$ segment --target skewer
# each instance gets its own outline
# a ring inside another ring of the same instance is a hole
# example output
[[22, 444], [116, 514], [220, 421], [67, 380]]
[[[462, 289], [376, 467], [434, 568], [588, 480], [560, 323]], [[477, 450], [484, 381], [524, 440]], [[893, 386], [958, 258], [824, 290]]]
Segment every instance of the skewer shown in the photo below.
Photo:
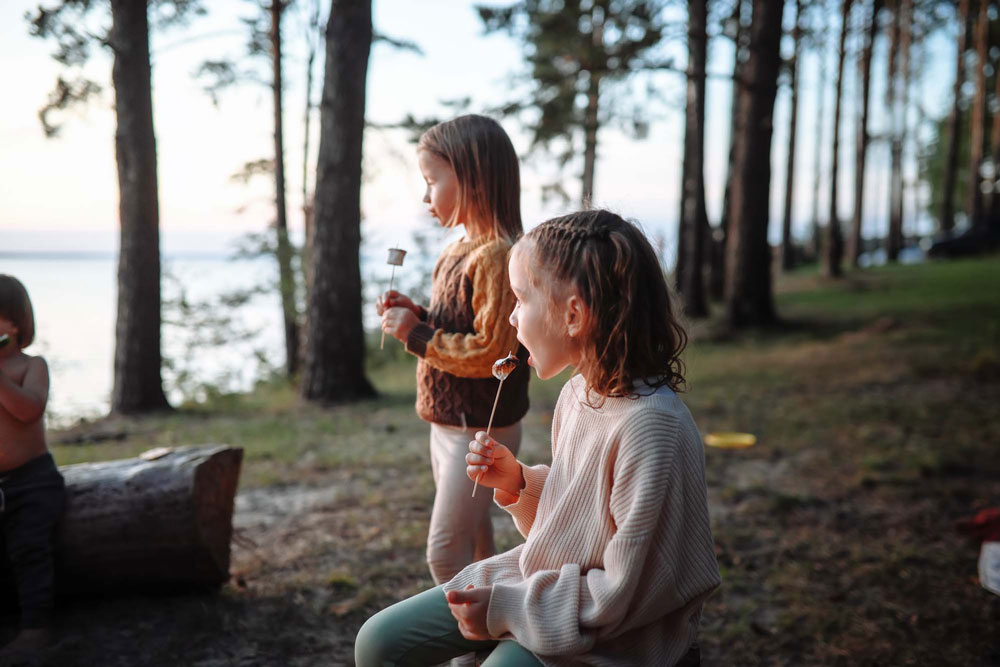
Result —
[[[395, 265], [392, 266], [391, 276], [389, 290], [391, 293], [393, 285]], [[381, 335], [380, 350], [384, 349], [385, 331], [383, 330]]]
[[[518, 360], [509, 352], [506, 357], [495, 362], [493, 368], [493, 375], [500, 381], [494, 402], [486, 431], [487, 438], [489, 436], [496, 409], [503, 384], [509, 375], [517, 366]], [[475, 496], [479, 481], [483, 473], [481, 472], [476, 478], [472, 495]]]
[[[394, 248], [390, 248], [387, 263], [393, 266], [390, 281], [389, 292], [391, 292], [393, 284], [395, 267], [402, 265], [406, 252], [405, 250]], [[381, 335], [380, 350], [384, 349], [385, 331], [383, 330]]]

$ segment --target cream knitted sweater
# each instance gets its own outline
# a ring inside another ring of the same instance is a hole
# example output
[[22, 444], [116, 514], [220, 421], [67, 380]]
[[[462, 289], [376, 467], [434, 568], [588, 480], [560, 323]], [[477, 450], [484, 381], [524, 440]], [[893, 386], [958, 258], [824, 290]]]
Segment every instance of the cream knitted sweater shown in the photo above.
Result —
[[695, 641], [703, 602], [720, 583], [708, 513], [702, 440], [687, 408], [672, 390], [643, 388], [639, 399], [611, 398], [598, 410], [584, 404], [584, 380], [578, 374], [563, 387], [554, 413], [552, 428], [552, 466], [521, 466], [526, 485], [516, 502], [505, 507], [527, 542], [507, 552], [470, 565], [444, 586], [445, 591], [491, 585], [487, 624], [492, 636], [515, 639], [547, 665], [658, 666], [674, 665]]

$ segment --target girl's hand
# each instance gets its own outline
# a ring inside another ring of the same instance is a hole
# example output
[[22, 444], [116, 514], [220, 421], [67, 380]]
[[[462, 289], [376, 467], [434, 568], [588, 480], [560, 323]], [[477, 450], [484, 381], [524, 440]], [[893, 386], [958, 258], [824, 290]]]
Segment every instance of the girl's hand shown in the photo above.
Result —
[[404, 307], [392, 307], [385, 310], [382, 316], [382, 321], [381, 325], [382, 331], [396, 338], [405, 344], [412, 330], [420, 321], [416, 315], [410, 310]]
[[482, 430], [476, 433], [476, 439], [469, 442], [469, 452], [466, 456], [468, 476], [475, 481], [478, 477], [480, 485], [501, 490], [517, 498], [524, 485], [520, 463], [507, 447], [488, 436]]
[[390, 290], [379, 296], [376, 303], [376, 310], [378, 315], [382, 316], [386, 310], [395, 307], [407, 308], [412, 312], [419, 317], [419, 308], [409, 297], [394, 290]]
[[463, 591], [450, 591], [445, 595], [451, 612], [458, 623], [461, 633], [466, 639], [482, 641], [496, 639], [489, 635], [487, 624], [487, 612], [492, 589], [488, 587], [476, 588], [470, 585]]

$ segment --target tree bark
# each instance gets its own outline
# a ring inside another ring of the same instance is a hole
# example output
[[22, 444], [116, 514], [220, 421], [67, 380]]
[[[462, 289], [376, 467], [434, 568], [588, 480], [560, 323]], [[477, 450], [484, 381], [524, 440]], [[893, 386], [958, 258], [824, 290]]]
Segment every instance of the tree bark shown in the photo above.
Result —
[[782, 271], [788, 271], [794, 268], [795, 261], [794, 244], [791, 231], [797, 125], [798, 99], [798, 65], [800, 54], [802, 28], [801, 26], [802, 0], [796, 0], [795, 5], [796, 9], [795, 22], [793, 30], [793, 54], [789, 67], [791, 97], [790, 102], [789, 141], [785, 187], [784, 210], [782, 229]]
[[771, 324], [775, 319], [771, 271], [771, 251], [767, 237], [769, 217], [770, 163], [774, 100], [777, 92], [777, 79], [780, 62], [780, 40], [784, 3], [770, 0], [754, 0], [750, 37], [749, 57], [739, 87], [739, 107], [742, 129], [737, 138], [735, 162], [736, 168], [729, 211], [729, 237], [727, 241], [726, 319], [731, 328]]
[[979, 13], [976, 26], [976, 45], [977, 57], [975, 94], [971, 111], [971, 132], [968, 201], [968, 212], [972, 226], [976, 227], [983, 224], [983, 198], [981, 188], [981, 171], [984, 149], [985, 114], [986, 108], [986, 78], [985, 69], [988, 55], [989, 27], [988, 0], [979, 0]]
[[163, 451], [150, 457], [65, 466], [60, 469], [66, 481], [67, 497], [66, 512], [56, 537], [55, 550], [59, 594], [106, 593], [115, 590], [168, 590], [180, 587], [213, 587], [228, 581], [233, 511], [242, 458], [242, 448], [210, 447]]
[[819, 79], [817, 89], [817, 111], [815, 131], [812, 198], [811, 213], [812, 230], [811, 237], [811, 254], [819, 261], [822, 250], [822, 230], [819, 207], [820, 191], [822, 176], [821, 147], [823, 143], [825, 108], [825, 95], [827, 83], [826, 32], [821, 30], [822, 34], [818, 36], [819, 66]]
[[842, 0], [842, 22], [839, 40], [836, 88], [834, 108], [831, 169], [831, 181], [829, 218], [827, 228], [827, 240], [824, 255], [824, 274], [828, 277], [837, 277], [842, 276], [843, 238], [838, 210], [839, 141], [840, 137], [840, 121], [846, 48], [846, 38], [849, 27], [850, 11], [852, 0]]
[[856, 132], [855, 182], [854, 193], [854, 208], [847, 254], [852, 266], [858, 268], [862, 247], [862, 236], [864, 192], [867, 151], [870, 139], [868, 129], [872, 55], [874, 42], [877, 31], [878, 18], [882, 5], [882, 0], [872, 0], [871, 13], [866, 28], [864, 42], [859, 61], [859, 66], [862, 86], [861, 101], [862, 109]]
[[679, 248], [683, 250], [684, 261], [679, 264], [678, 283], [686, 314], [690, 317], [706, 317], [708, 313], [704, 284], [704, 246], [707, 221], [704, 185], [704, 133], [707, 48], [707, 0], [688, 0], [688, 65], [686, 95], [686, 118], [683, 161], [682, 210]]
[[[587, 97], [587, 105], [584, 117], [584, 164], [582, 178], [581, 201], [581, 208], [586, 209], [591, 208], [593, 200], [596, 160], [597, 135], [599, 127], [600, 87], [601, 73], [594, 63], [588, 72], [589, 79]], [[603, 51], [603, 23], [599, 18], [596, 11], [592, 11], [593, 28], [591, 38], [596, 52]]]
[[360, 244], [360, 196], [367, 68], [372, 37], [371, 0], [332, 0], [326, 36], [326, 64], [320, 121], [320, 140], [315, 191], [315, 243], [313, 256], [314, 286], [309, 303], [308, 332], [302, 394], [306, 399], [325, 402], [351, 400], [372, 396], [374, 391], [364, 374], [365, 349], [361, 307]]
[[115, 356], [111, 411], [119, 413], [140, 413], [170, 408], [163, 390], [161, 371], [161, 301], [156, 144], [154, 135], [149, 48], [149, 28], [145, 2], [111, 0], [112, 24], [109, 42], [114, 52], [113, 79], [117, 125], [115, 139], [120, 199], [120, 235]]
[[886, 257], [889, 262], [897, 261], [902, 242], [903, 187], [902, 180], [902, 151], [901, 126], [904, 121], [899, 111], [901, 93], [899, 66], [902, 50], [901, 46], [903, 27], [902, 27], [904, 8], [900, 2], [893, 9], [893, 17], [888, 60], [889, 70], [887, 84], [887, 106], [890, 122], [889, 128], [891, 161], [890, 166], [890, 187], [889, 220], [886, 243]]
[[948, 146], [944, 174], [944, 186], [940, 217], [940, 227], [943, 232], [951, 232], [954, 227], [954, 194], [957, 172], [959, 143], [961, 134], [962, 116], [960, 107], [961, 99], [961, 89], [964, 82], [964, 62], [972, 27], [968, 0], [960, 0], [957, 11], [959, 30], [956, 61], [956, 71], [953, 89], [953, 101], [948, 123]]
[[295, 302], [295, 280], [292, 268], [292, 251], [288, 236], [285, 178], [283, 152], [282, 50], [281, 17], [284, 6], [281, 0], [271, 0], [270, 10], [271, 22], [271, 40], [273, 75], [272, 87], [273, 97], [275, 166], [277, 254], [286, 352], [286, 370], [288, 377], [293, 377], [298, 369], [298, 339], [297, 308]]
[[733, 74], [732, 80], [729, 151], [727, 165], [727, 172], [722, 211], [719, 225], [715, 232], [711, 241], [712, 253], [709, 290], [713, 300], [720, 301], [724, 299], [726, 275], [725, 267], [726, 247], [728, 232], [728, 214], [731, 197], [731, 187], [735, 172], [735, 150], [736, 138], [740, 131], [739, 120], [739, 99], [738, 88], [741, 75], [742, 59], [745, 50], [742, 43], [745, 36], [742, 14], [744, 0], [735, 0], [731, 21], [735, 21]]
[[[1000, 218], [1000, 113], [992, 113], [991, 146], [992, 163], [994, 167], [993, 174], [994, 181], [990, 207], [991, 217]], [[994, 98], [996, 104], [1000, 104], [1000, 68], [1000, 59], [994, 62], [995, 91]]]

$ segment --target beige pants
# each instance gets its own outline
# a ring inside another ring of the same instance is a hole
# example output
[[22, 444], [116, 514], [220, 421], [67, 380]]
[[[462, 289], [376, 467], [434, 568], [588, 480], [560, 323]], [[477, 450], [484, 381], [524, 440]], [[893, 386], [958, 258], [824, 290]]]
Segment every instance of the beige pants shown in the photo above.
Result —
[[[469, 444], [478, 429], [472, 428], [465, 429], [435, 424], [431, 424], [430, 449], [433, 476], [436, 488], [427, 544], [427, 562], [435, 582], [439, 585], [450, 580], [467, 565], [495, 554], [492, 524], [488, 513], [494, 500], [492, 490], [481, 486], [472, 498], [474, 483], [467, 475], [465, 457], [469, 450]], [[516, 455], [521, 443], [521, 425], [519, 421], [511, 426], [491, 429], [491, 437], [506, 446]]]

